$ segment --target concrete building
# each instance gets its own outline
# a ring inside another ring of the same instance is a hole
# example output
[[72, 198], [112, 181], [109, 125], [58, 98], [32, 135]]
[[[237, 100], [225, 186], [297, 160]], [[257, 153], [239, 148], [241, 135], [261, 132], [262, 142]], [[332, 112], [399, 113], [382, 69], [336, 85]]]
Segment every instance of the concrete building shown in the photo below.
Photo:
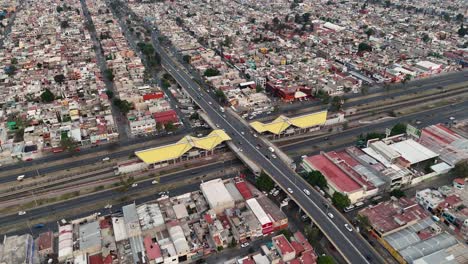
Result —
[[254, 213], [261, 225], [263, 234], [266, 235], [272, 232], [273, 230], [273, 223], [269, 216], [268, 216], [255, 198], [253, 198], [246, 201], [247, 205], [252, 212]]
[[419, 204], [425, 209], [431, 212], [435, 212], [435, 211], [439, 205], [441, 203], [445, 200], [444, 199], [442, 195], [439, 191], [427, 188], [416, 193], [416, 199]]
[[217, 215], [218, 214], [222, 213], [225, 209], [232, 208], [235, 206], [234, 200], [225, 186], [222, 179], [216, 179], [200, 184], [200, 188], [211, 209], [213, 209]]
[[35, 248], [33, 237], [29, 234], [25, 234], [20, 236], [4, 236], [1, 244], [0, 245], [0, 263], [4, 263], [7, 264], [12, 263], [30, 264], [39, 263], [37, 252]]

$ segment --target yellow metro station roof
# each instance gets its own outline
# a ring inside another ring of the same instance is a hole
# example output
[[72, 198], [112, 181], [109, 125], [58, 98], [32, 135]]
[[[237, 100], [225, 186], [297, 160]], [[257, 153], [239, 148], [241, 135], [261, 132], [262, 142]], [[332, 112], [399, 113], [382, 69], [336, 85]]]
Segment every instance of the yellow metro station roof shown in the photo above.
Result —
[[147, 164], [152, 164], [169, 160], [178, 158], [180, 157], [193, 148], [197, 148], [207, 150], [211, 150], [223, 142], [232, 139], [225, 132], [224, 130], [215, 130], [205, 137], [200, 138], [189, 136], [184, 137], [176, 143], [164, 146], [149, 149], [135, 152], [135, 155], [140, 159]]
[[327, 111], [322, 111], [320, 112], [314, 113], [300, 116], [291, 118], [281, 115], [273, 121], [269, 123], [264, 123], [256, 121], [250, 123], [251, 127], [259, 133], [262, 133], [266, 131], [270, 132], [274, 134], [281, 134], [285, 130], [292, 125], [299, 128], [307, 128], [315, 126], [325, 124], [327, 116]]

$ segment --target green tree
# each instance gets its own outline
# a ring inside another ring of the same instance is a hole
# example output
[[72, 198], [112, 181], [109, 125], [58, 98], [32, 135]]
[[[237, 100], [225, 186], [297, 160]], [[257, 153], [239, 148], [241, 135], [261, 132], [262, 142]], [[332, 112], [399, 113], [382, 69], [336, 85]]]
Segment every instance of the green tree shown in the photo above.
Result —
[[120, 98], [115, 98], [113, 102], [114, 104], [122, 113], [127, 114], [133, 107], [132, 103], [128, 102], [129, 101], [118, 99]]
[[162, 79], [162, 87], [163, 89], [167, 89], [171, 86], [170, 82], [166, 79]]
[[169, 122], [165, 124], [164, 127], [167, 132], [170, 132], [176, 130], [176, 127], [173, 122]]
[[218, 76], [220, 73], [218, 69], [210, 68], [209, 68], [205, 70], [204, 75], [205, 76], [207, 77]]
[[219, 90], [216, 90], [215, 94], [219, 101], [224, 103], [225, 101], [226, 103], [227, 98], [225, 94], [222, 90], [218, 89]]
[[458, 31], [459, 32], [457, 32], [460, 37], [464, 37], [468, 32], [468, 29], [464, 28], [464, 26], [462, 23]]
[[190, 115], [189, 119], [192, 120], [198, 120], [199, 118], [199, 114], [196, 112], [194, 112], [194, 113]]
[[274, 188], [274, 182], [263, 170], [257, 178], [255, 183], [256, 183], [257, 188], [258, 188], [263, 191], [269, 192], [270, 190]]
[[54, 81], [57, 83], [62, 84], [65, 80], [65, 76], [63, 74], [59, 74], [54, 76]]
[[321, 235], [321, 231], [315, 226], [311, 227], [309, 226], [305, 226], [304, 229], [304, 234], [307, 239], [311, 244], [315, 246], [317, 245], [319, 240], [320, 240]]
[[409, 81], [411, 80], [412, 76], [410, 74], [406, 74], [403, 80], [402, 81], [403, 85], [404, 84]]
[[62, 29], [68, 28], [69, 26], [69, 22], [66, 20], [62, 21], [61, 21], [60, 25]]
[[63, 137], [60, 142], [60, 147], [64, 150], [71, 152], [75, 151], [78, 145], [78, 144], [73, 138], [69, 137]]
[[106, 69], [104, 72], [104, 76], [107, 80], [112, 81], [113, 81], [114, 77], [113, 73], [111, 69]]
[[392, 127], [390, 134], [390, 136], [399, 135], [397, 134], [402, 134], [406, 133], [406, 129], [407, 125], [403, 123], [398, 123]]
[[425, 43], [430, 42], [431, 39], [427, 33], [425, 33], [422, 35], [422, 39]]
[[361, 228], [365, 229], [369, 229], [371, 226], [371, 224], [367, 216], [365, 215], [358, 214], [356, 217], [356, 219], [358, 222]]
[[105, 92], [109, 99], [113, 98], [114, 94], [114, 92], [110, 90], [106, 90]]
[[334, 192], [333, 196], [332, 197], [332, 201], [333, 205], [342, 210], [343, 209], [347, 207], [351, 204], [350, 200], [347, 195], [343, 194], [339, 192]]
[[43, 102], [48, 103], [53, 102], [55, 98], [54, 94], [48, 89], [46, 88], [44, 92], [42, 93], [40, 97]]
[[364, 42], [361, 42], [358, 46], [358, 52], [363, 52], [367, 51], [370, 52], [372, 51], [372, 47], [368, 44]]
[[452, 170], [452, 173], [457, 177], [463, 178], [468, 177], [468, 161], [461, 161], [457, 163]]
[[366, 34], [369, 39], [370, 37], [371, 36], [375, 34], [375, 30], [373, 28], [369, 28], [365, 31], [365, 35]]
[[305, 177], [306, 181], [310, 184], [314, 186], [317, 186], [323, 189], [327, 187], [327, 181], [323, 174], [319, 171], [310, 171]]
[[331, 104], [331, 108], [333, 111], [337, 111], [341, 110], [342, 106], [342, 100], [343, 100], [342, 98], [338, 96], [334, 96], [332, 99]]
[[190, 63], [191, 59], [191, 56], [189, 55], [184, 55], [183, 57], [183, 61], [187, 63]]
[[460, 13], [458, 14], [457, 14], [455, 18], [458, 22], [462, 22], [464, 18], [464, 15]]
[[319, 256], [317, 262], [317, 264], [333, 264], [335, 263], [332, 257], [330, 256], [324, 255], [326, 256]]
[[400, 198], [405, 196], [405, 192], [400, 189], [395, 189], [391, 191], [390, 194], [392, 196], [397, 197], [395, 198]]

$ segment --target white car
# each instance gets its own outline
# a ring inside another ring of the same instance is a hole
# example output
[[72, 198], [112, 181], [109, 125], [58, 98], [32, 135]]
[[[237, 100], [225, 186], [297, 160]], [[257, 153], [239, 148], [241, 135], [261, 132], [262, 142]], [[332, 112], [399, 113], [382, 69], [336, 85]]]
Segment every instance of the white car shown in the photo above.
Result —
[[241, 243], [241, 248], [244, 248], [249, 246], [249, 244], [250, 243], [246, 242], [242, 244]]
[[19, 211], [18, 214], [20, 216], [27, 214], [26, 213], [26, 211]]
[[153, 180], [151, 183], [151, 184], [155, 185], [153, 184], [158, 184], [158, 181], [157, 180]]
[[212, 102], [211, 101], [207, 103], [211, 104], [209, 105], [212, 105]]
[[455, 117], [451, 116], [449, 119], [451, 120], [455, 120]]
[[276, 159], [278, 157], [274, 154], [270, 155], [272, 156], [272, 158]]
[[290, 188], [287, 188], [287, 191], [292, 194], [293, 192], [294, 191]]
[[329, 213], [326, 214], [332, 219], [334, 218], [333, 214], [329, 212]]
[[258, 136], [257, 134], [253, 134], [253, 135], [256, 139]]
[[352, 227], [348, 224], [346, 224], [344, 225], [347, 230], [351, 232], [353, 231]]
[[107, 209], [111, 209], [112, 207], [112, 205], [111, 204], [108, 204], [103, 208]]
[[216, 127], [219, 128], [220, 127], [219, 124], [216, 124]]
[[139, 185], [137, 183], [133, 183], [132, 186], [133, 187], [137, 187]]
[[109, 161], [111, 159], [108, 157], [106, 157], [101, 160], [103, 161]]
[[310, 195], [310, 191], [306, 189], [304, 189], [303, 192], [307, 195], [309, 196]]
[[242, 133], [240, 134], [245, 135], [245, 132], [243, 131], [240, 132]]

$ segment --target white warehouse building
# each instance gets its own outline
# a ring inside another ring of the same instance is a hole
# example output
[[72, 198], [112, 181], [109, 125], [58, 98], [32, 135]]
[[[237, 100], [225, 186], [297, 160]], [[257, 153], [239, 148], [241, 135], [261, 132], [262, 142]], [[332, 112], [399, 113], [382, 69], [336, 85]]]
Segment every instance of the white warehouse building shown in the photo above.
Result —
[[213, 209], [217, 215], [218, 214], [222, 213], [225, 209], [232, 208], [235, 206], [234, 200], [225, 186], [222, 179], [216, 179], [200, 184], [200, 188], [211, 209]]

